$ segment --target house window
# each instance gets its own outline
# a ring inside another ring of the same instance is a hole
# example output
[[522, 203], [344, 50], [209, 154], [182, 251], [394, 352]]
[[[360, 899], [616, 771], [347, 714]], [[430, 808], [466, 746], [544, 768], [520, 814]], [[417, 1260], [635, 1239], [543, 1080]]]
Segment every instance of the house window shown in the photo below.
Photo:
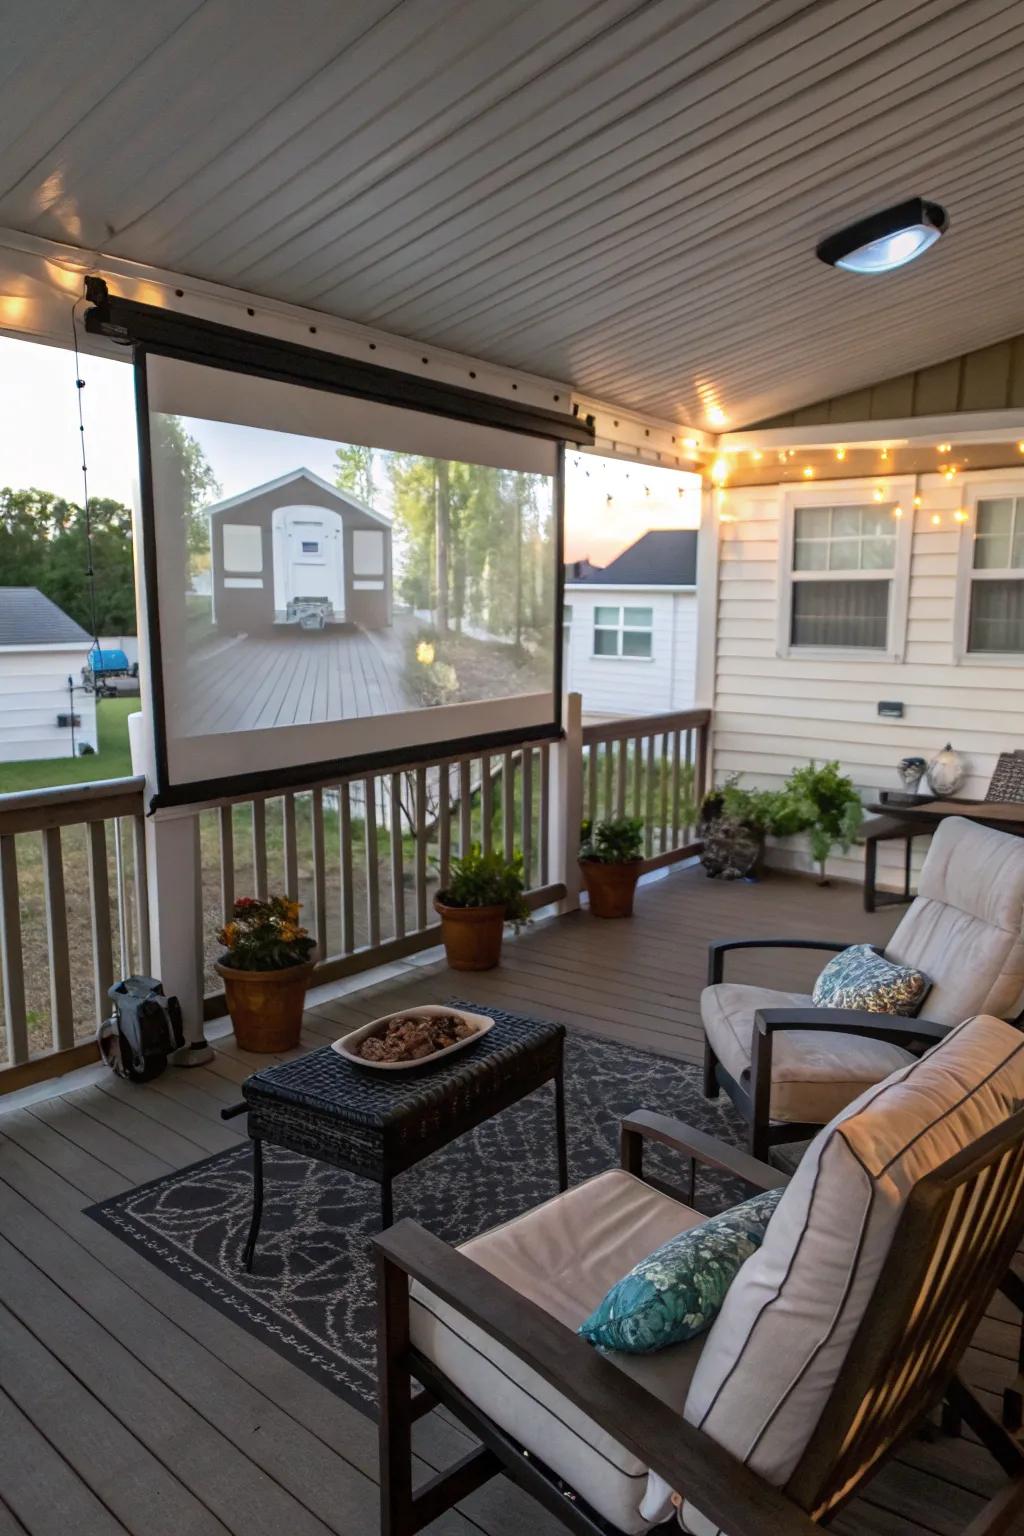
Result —
[[637, 659], [652, 659], [653, 609], [649, 607], [619, 606], [596, 606], [594, 616], [594, 656], [599, 657], [615, 657]]
[[260, 573], [263, 569], [263, 535], [260, 525], [224, 523], [222, 532], [223, 564], [226, 571], [241, 573]]
[[1005, 496], [977, 501], [971, 566], [967, 637], [967, 653], [1015, 654], [1024, 652], [1024, 497]]
[[891, 505], [813, 506], [794, 508], [791, 574], [791, 604], [788, 642], [793, 647], [888, 651], [892, 586], [897, 560], [897, 531]]

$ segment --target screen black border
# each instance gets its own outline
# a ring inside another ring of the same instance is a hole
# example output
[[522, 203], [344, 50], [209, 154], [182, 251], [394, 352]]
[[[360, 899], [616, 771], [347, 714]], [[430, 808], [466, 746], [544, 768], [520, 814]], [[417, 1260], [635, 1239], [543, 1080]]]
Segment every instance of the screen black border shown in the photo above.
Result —
[[[307, 348], [113, 298], [86, 313], [86, 328], [131, 344], [133, 356], [140, 479], [142, 559], [148, 644], [156, 790], [149, 800], [149, 810], [269, 794], [400, 767], [500, 749], [526, 742], [558, 740], [562, 737], [564, 550], [565, 443], [593, 443], [594, 425], [565, 414], [505, 402], [456, 386], [441, 386], [374, 365], [363, 365]], [[202, 780], [172, 782], [169, 773], [161, 640], [146, 359], [150, 353], [395, 405], [550, 439], [559, 445], [554, 480], [556, 613], [554, 638], [553, 719], [539, 726], [452, 739], [406, 748]], [[317, 366], [313, 378], [303, 372], [311, 358]]]

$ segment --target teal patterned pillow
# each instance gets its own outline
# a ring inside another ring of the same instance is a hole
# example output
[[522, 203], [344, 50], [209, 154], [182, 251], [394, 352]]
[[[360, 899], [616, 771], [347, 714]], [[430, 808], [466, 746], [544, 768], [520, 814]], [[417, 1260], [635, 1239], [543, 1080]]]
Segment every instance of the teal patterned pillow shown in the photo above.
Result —
[[781, 1188], [754, 1197], [667, 1241], [612, 1287], [589, 1318], [580, 1325], [579, 1333], [594, 1346], [636, 1354], [651, 1353], [694, 1337], [710, 1326], [720, 1309], [728, 1289], [743, 1263], [760, 1245], [782, 1193]]
[[816, 1007], [827, 1007], [911, 1017], [916, 1014], [930, 986], [929, 979], [915, 969], [896, 964], [875, 952], [869, 944], [850, 946], [841, 952], [824, 967], [814, 987], [812, 1001]]

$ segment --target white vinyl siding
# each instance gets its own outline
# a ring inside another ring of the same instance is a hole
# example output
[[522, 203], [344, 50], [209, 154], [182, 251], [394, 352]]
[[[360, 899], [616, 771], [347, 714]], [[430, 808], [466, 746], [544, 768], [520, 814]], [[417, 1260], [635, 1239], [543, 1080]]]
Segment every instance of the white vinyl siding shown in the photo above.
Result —
[[[76, 751], [84, 741], [97, 747], [95, 696], [79, 687], [89, 648], [87, 644], [79, 649], [60, 650], [0, 648], [0, 763], [71, 758], [72, 730], [57, 725], [58, 714], [76, 713], [82, 722], [73, 732]], [[73, 712], [67, 685], [69, 675], [75, 682]]]
[[[868, 799], [882, 788], [899, 789], [896, 765], [903, 756], [931, 756], [949, 741], [969, 759], [969, 777], [962, 794], [982, 798], [1000, 751], [1024, 749], [1024, 666], [998, 657], [970, 656], [970, 665], [958, 664], [954, 619], [961, 557], [967, 556], [967, 587], [970, 578], [971, 528], [953, 518], [971, 499], [1005, 493], [1006, 472], [988, 472], [961, 486], [936, 475], [921, 476], [919, 508], [900, 490], [909, 557], [904, 652], [901, 663], [875, 655], [789, 649], [781, 645], [780, 612], [788, 605], [780, 551], [785, 516], [778, 488], [729, 489], [729, 521], [720, 522], [713, 732], [715, 777], [740, 772], [747, 787], [779, 786], [795, 764], [837, 758]], [[773, 847], [771, 862], [806, 869], [813, 867], [802, 839]], [[863, 870], [863, 849], [855, 846], [848, 856], [831, 860], [833, 873], [860, 880]], [[880, 874], [896, 885], [901, 844], [880, 847]], [[880, 718], [876, 708], [881, 700], [903, 703], [903, 719]], [[1011, 489], [1024, 499], [1024, 471], [1012, 475]], [[848, 494], [864, 499], [865, 487], [852, 486]]]
[[[590, 716], [624, 716], [689, 708], [694, 704], [697, 606], [696, 592], [689, 590], [644, 591], [606, 587], [596, 592], [576, 585], [567, 591], [567, 612], [564, 632], [565, 686], [582, 694], [584, 713]], [[650, 612], [651, 659], [638, 665], [616, 657], [594, 655], [595, 609], [642, 609]]]

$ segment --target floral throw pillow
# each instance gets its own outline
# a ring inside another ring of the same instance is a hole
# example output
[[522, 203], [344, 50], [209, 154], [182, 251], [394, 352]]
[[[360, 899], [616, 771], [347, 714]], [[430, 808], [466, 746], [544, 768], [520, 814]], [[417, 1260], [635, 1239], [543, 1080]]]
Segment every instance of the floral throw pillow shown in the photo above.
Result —
[[668, 1240], [614, 1285], [577, 1331], [596, 1347], [636, 1354], [651, 1353], [695, 1337], [710, 1326], [721, 1308], [728, 1288], [744, 1262], [760, 1245], [782, 1193], [782, 1188], [758, 1195]]
[[866, 944], [849, 947], [841, 952], [825, 966], [814, 986], [812, 1000], [815, 1007], [827, 1007], [901, 1016], [912, 1016], [916, 1014], [930, 986], [929, 979], [915, 969], [893, 963]]

